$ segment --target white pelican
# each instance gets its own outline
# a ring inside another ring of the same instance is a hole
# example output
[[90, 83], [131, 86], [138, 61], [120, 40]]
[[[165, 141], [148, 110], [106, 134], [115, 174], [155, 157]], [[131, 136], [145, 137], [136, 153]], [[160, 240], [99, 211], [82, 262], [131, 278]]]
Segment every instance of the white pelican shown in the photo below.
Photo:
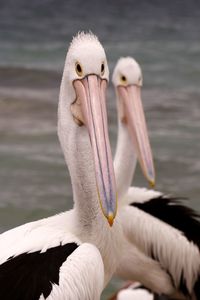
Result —
[[[114, 162], [117, 186], [119, 197], [120, 215], [123, 225], [124, 231], [129, 241], [149, 257], [160, 263], [160, 267], [170, 275], [175, 290], [181, 292], [186, 296], [194, 294], [200, 300], [200, 222], [195, 218], [200, 216], [192, 210], [184, 206], [175, 199], [170, 199], [155, 191], [148, 191], [144, 189], [130, 187], [135, 168], [137, 156], [144, 174], [151, 183], [154, 183], [155, 176], [153, 162], [142, 105], [140, 93], [143, 79], [141, 70], [137, 62], [132, 57], [120, 58], [113, 72], [113, 83], [116, 89], [118, 113], [118, 137], [117, 148]], [[121, 264], [117, 271], [118, 275], [125, 279], [131, 280], [134, 279], [135, 273], [133, 266], [135, 262], [134, 256], [131, 248], [127, 248], [126, 255], [123, 256]], [[148, 287], [155, 291], [155, 287], [149, 285]], [[140, 281], [144, 283], [141, 276]], [[148, 276], [151, 277], [150, 271]]]
[[120, 231], [117, 224], [111, 228], [116, 214], [116, 192], [113, 167], [110, 146], [108, 136], [105, 97], [105, 91], [109, 73], [104, 49], [96, 37], [91, 34], [80, 33], [72, 42], [67, 53], [60, 91], [58, 115], [58, 133], [65, 159], [69, 169], [73, 189], [74, 209], [52, 217], [29, 223], [8, 231], [0, 235], [0, 299], [25, 300], [41, 300], [45, 299], [52, 300], [95, 300], [100, 299], [101, 291], [114, 272], [120, 255]]

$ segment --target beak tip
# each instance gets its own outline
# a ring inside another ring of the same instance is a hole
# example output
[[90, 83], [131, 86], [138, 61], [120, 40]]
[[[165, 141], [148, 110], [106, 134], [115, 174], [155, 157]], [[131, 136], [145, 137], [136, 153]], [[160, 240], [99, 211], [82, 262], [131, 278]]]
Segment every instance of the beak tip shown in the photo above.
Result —
[[151, 188], [154, 188], [155, 186], [155, 180], [149, 180], [149, 184]]
[[111, 228], [114, 222], [114, 219], [115, 217], [113, 213], [109, 213], [107, 217], [107, 220], [110, 226]]

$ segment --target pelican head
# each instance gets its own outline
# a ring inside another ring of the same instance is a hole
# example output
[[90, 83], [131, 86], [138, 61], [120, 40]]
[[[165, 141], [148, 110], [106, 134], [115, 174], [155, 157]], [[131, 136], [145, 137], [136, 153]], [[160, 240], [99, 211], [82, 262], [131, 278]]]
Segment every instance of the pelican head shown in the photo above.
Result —
[[155, 174], [152, 153], [148, 136], [147, 128], [142, 104], [141, 97], [141, 89], [143, 82], [142, 74], [141, 69], [139, 65], [133, 58], [129, 57], [125, 57], [119, 59], [114, 70], [112, 80], [115, 87], [118, 100], [118, 112], [120, 121], [127, 127], [129, 132], [141, 166], [144, 175], [150, 183], [151, 186], [154, 186], [155, 182]]
[[[92, 158], [94, 165], [97, 192], [103, 214], [107, 219], [110, 225], [112, 225], [116, 214], [117, 201], [116, 196], [116, 187], [110, 146], [108, 134], [108, 130], [106, 104], [106, 99], [105, 94], [109, 76], [109, 72], [105, 52], [97, 37], [92, 34], [79, 33], [72, 41], [67, 54], [61, 87], [60, 99], [64, 104], [62, 107], [63, 111], [68, 106], [68, 112], [72, 118], [73, 126], [85, 129], [88, 133], [91, 147]], [[65, 89], [68, 84], [67, 92]], [[66, 117], [63, 113], [62, 118]], [[68, 125], [66, 123], [66, 130]]]

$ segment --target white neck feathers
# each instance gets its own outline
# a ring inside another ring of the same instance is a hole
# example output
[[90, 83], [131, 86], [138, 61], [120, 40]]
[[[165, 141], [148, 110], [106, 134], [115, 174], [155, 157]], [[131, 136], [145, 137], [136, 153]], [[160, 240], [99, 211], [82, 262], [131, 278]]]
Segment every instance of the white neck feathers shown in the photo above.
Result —
[[127, 192], [129, 187], [131, 186], [131, 184], [135, 169], [137, 161], [137, 156], [136, 156], [128, 130], [125, 124], [122, 123], [120, 119], [118, 119], [118, 133], [117, 146], [114, 161], [114, 167], [116, 179], [117, 189], [118, 193], [119, 203], [123, 200], [122, 199]]

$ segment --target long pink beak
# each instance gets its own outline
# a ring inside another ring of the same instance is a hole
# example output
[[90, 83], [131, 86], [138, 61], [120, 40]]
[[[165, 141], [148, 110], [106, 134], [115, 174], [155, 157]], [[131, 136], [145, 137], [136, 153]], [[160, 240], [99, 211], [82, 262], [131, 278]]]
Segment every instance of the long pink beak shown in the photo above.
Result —
[[93, 153], [95, 171], [97, 187], [101, 207], [104, 215], [107, 219], [111, 227], [112, 225], [116, 214], [117, 208], [116, 185], [115, 181], [113, 163], [108, 133], [107, 115], [105, 99], [105, 92], [107, 84], [106, 80], [103, 80], [95, 75], [90, 75], [80, 80], [74, 81], [74, 86], [81, 103], [81, 108], [85, 124], [88, 130]]
[[145, 117], [142, 104], [141, 97], [140, 87], [135, 85], [129, 85], [127, 86], [118, 86], [117, 88], [119, 95], [120, 101], [124, 102], [123, 103], [124, 116], [124, 122], [126, 122], [128, 127], [129, 132], [133, 142], [134, 147], [136, 150], [137, 155], [144, 175], [153, 187], [155, 183], [155, 172], [151, 148], [149, 140]]

